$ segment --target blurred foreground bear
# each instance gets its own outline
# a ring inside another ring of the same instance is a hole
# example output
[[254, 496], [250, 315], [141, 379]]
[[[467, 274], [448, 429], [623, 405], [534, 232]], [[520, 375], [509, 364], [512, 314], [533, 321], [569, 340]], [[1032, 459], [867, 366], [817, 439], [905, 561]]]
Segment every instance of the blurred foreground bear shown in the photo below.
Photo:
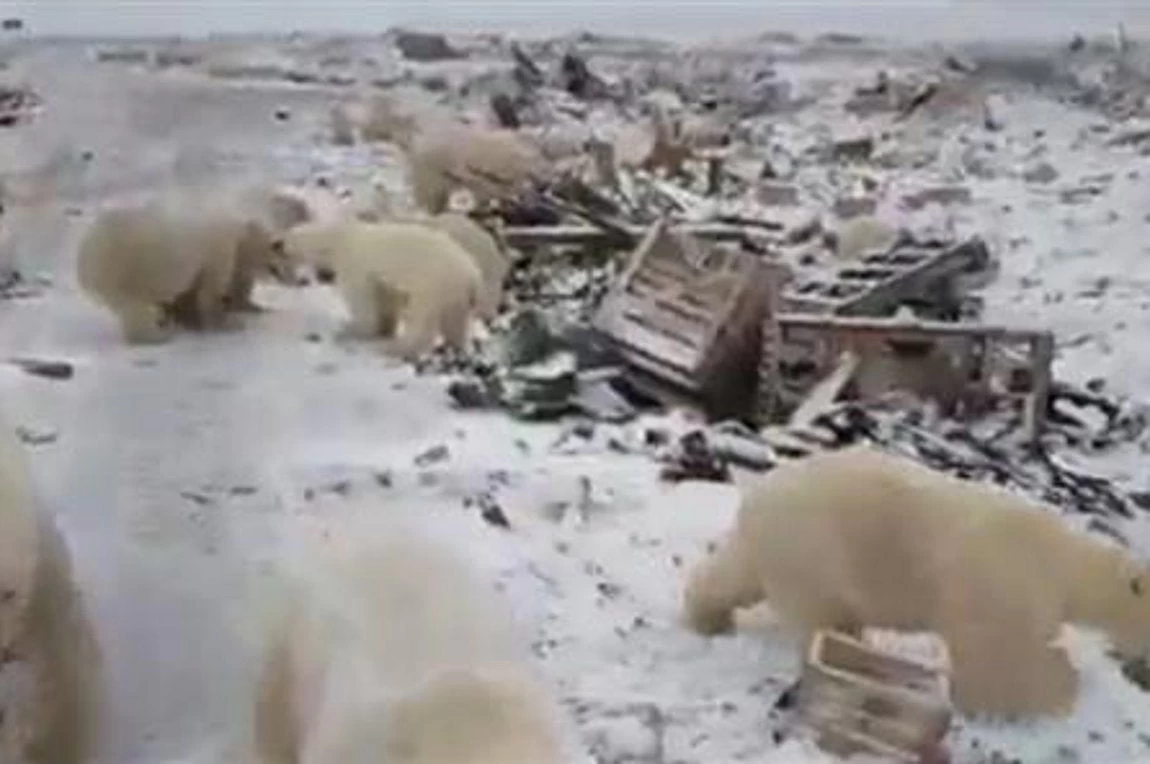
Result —
[[268, 629], [255, 707], [255, 747], [260, 764], [561, 764], [566, 745], [556, 704], [530, 664], [501, 597], [444, 548], [404, 528], [381, 542], [360, 534], [326, 550], [309, 563], [311, 571], [290, 588]]
[[389, 338], [389, 352], [411, 361], [432, 350], [439, 338], [456, 351], [466, 351], [471, 320], [480, 308], [484, 288], [482, 274], [470, 253], [448, 234], [426, 224], [411, 222], [371, 223], [352, 219], [334, 222], [308, 222], [291, 229], [282, 240], [282, 249], [292, 262], [308, 262], [319, 270], [329, 269], [335, 272], [336, 285], [345, 300], [351, 319], [341, 335], [350, 339]]
[[242, 207], [173, 197], [105, 210], [96, 218], [81, 240], [78, 257], [78, 281], [87, 293], [118, 316], [124, 340], [131, 344], [156, 343], [169, 339], [176, 325], [206, 329], [225, 327], [229, 310], [251, 309], [250, 294], [256, 273], [267, 271], [284, 283], [294, 283], [294, 275], [272, 246], [273, 232], [264, 218]]
[[864, 627], [936, 632], [947, 642], [952, 668], [952, 697], [961, 711], [1011, 716], [1062, 715], [1073, 709], [1079, 680], [1062, 647], [1051, 644], [1065, 621], [1105, 631], [1124, 658], [1142, 658], [1150, 647], [1150, 574], [1125, 551], [1069, 529], [1054, 514], [992, 486], [956, 479], [904, 459], [866, 448], [856, 447], [788, 463], [776, 469], [745, 491], [736, 524], [716, 553], [693, 570], [684, 594], [688, 624], [702, 634], [717, 634], [733, 627], [733, 610], [767, 600], [782, 622], [808, 643], [811, 632], [822, 627], [856, 632]]
[[99, 702], [100, 654], [95, 641], [93, 628], [73, 581], [71, 557], [57, 528], [38, 504], [21, 445], [6, 421], [0, 421], [0, 762], [7, 764], [78, 764], [91, 758], [95, 742]]

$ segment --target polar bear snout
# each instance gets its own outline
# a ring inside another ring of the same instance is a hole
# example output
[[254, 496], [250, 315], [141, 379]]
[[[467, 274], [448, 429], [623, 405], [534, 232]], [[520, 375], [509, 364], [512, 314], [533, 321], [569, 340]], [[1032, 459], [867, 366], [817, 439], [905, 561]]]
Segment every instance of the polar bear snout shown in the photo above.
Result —
[[334, 269], [326, 266], [317, 266], [315, 270], [315, 276], [317, 281], [322, 284], [331, 284], [335, 282], [336, 276]]

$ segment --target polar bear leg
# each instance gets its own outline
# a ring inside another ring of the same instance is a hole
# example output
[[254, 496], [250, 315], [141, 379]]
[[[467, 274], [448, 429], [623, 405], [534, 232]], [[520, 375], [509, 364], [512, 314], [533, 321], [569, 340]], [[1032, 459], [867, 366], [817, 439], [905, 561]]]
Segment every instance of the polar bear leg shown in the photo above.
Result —
[[226, 299], [228, 308], [240, 312], [256, 313], [265, 312], [264, 308], [255, 303], [252, 297], [255, 281], [254, 274], [248, 268], [236, 268]]
[[173, 333], [172, 328], [165, 319], [164, 311], [157, 305], [133, 300], [129, 302], [124, 302], [116, 306], [115, 311], [119, 320], [124, 340], [130, 344], [156, 344], [168, 341]]
[[346, 279], [336, 279], [343, 296], [351, 319], [339, 332], [339, 338], [361, 340], [378, 338], [381, 324], [380, 306], [381, 302], [379, 291], [372, 281], [365, 279], [353, 283]]
[[1072, 710], [1077, 695], [1078, 681], [1077, 673], [1063, 649], [1024, 636], [1009, 629], [984, 627], [969, 623], [965, 628], [957, 627], [945, 632], [952, 669], [952, 700], [963, 713], [1029, 717], [1046, 715], [1063, 716]]
[[786, 588], [780, 587], [769, 592], [766, 599], [778, 620], [796, 639], [800, 649], [804, 654], [817, 631], [827, 629], [861, 638], [865, 624], [854, 618], [850, 611], [837, 600], [816, 594], [798, 587]]
[[762, 600], [764, 593], [755, 565], [745, 555], [736, 537], [732, 533], [710, 557], [700, 563], [691, 574], [684, 595], [684, 607], [687, 623], [696, 632], [705, 635], [714, 635], [730, 632], [734, 626], [734, 610], [751, 606]]
[[428, 299], [412, 300], [408, 305], [404, 316], [402, 329], [398, 337], [391, 341], [387, 352], [410, 362], [433, 350], [440, 331], [442, 307], [438, 305], [428, 303]]
[[406, 295], [386, 285], [382, 285], [377, 288], [377, 301], [376, 306], [378, 318], [378, 334], [385, 338], [392, 338], [396, 333], [400, 318], [409, 301]]
[[466, 352], [468, 347], [471, 313], [469, 302], [465, 298], [446, 308], [441, 317], [441, 331], [446, 346], [460, 353]]
[[225, 301], [230, 290], [233, 273], [232, 262], [225, 264], [212, 263], [203, 269], [197, 279], [195, 290], [195, 305], [201, 326], [206, 329], [217, 329], [224, 328], [229, 324], [225, 306]]
[[[957, 707], [965, 713], [983, 713], [1012, 716], [1063, 715], [1072, 710], [1078, 691], [1078, 677], [1063, 648], [1051, 644], [1061, 627], [1061, 616], [1040, 590], [1028, 596], [1027, 587], [1012, 586], [1006, 581], [981, 580], [974, 574], [944, 595], [939, 603], [942, 620], [937, 629], [947, 645], [952, 669], [952, 696]], [[1012, 592], [1010, 597], [1003, 597], [1002, 592]]]

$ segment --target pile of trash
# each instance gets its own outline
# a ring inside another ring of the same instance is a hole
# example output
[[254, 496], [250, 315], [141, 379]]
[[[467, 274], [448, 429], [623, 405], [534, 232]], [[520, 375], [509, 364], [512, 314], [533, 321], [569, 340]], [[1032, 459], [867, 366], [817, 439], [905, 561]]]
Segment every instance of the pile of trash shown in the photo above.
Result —
[[35, 115], [42, 103], [42, 99], [29, 86], [0, 83], [0, 127], [10, 127], [30, 121]]
[[[925, 172], [942, 148], [938, 126], [957, 116], [972, 137], [1001, 130], [993, 83], [1038, 77], [1043, 87], [1064, 87], [1064, 80], [992, 58], [944, 57], [933, 72], [879, 70], [872, 83], [843, 88], [834, 108], [857, 119], [854, 133], [828, 124], [769, 66], [751, 81], [696, 67], [664, 93], [636, 94], [636, 81], [664, 82], [668, 76], [658, 46], [594, 37], [559, 43], [507, 46], [508, 76], [475, 75], [459, 89], [466, 102], [488, 108], [495, 122], [511, 129], [560, 131], [588, 125], [587, 162], [548, 184], [510, 190], [498, 208], [501, 239], [520, 255], [507, 284], [509, 306], [490, 342], [473, 359], [452, 359], [448, 396], [460, 409], [495, 408], [528, 422], [564, 418], [619, 426], [649, 411], [685, 407], [708, 423], [651, 451], [665, 466], [666, 479], [728, 480], [731, 467], [765, 471], [783, 460], [867, 440], [963, 478], [993, 481], [1070, 511], [1100, 517], [1128, 517], [1150, 501], [1062, 463], [1060, 453], [1090, 453], [1144, 439], [1147, 414], [1092, 390], [1073, 390], [1053, 379], [1054, 336], [1048, 331], [984, 323], [975, 290], [994, 275], [997, 255], [982, 236], [957, 234], [951, 225], [902, 226], [877, 210], [894, 194], [910, 218], [928, 211], [942, 218], [972, 201], [971, 190], [959, 181]], [[779, 134], [762, 141], [752, 130], [766, 109], [773, 115], [811, 112], [813, 139], [804, 147]], [[637, 162], [630, 159], [619, 122], [650, 126]], [[909, 152], [894, 131], [918, 129]], [[769, 84], [778, 98], [763, 108], [761, 90]]]

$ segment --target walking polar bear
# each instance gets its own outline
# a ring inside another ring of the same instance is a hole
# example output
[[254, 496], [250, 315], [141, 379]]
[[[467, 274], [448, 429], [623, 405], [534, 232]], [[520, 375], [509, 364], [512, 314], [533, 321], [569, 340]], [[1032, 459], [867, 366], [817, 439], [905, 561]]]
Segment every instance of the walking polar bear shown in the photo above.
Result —
[[[445, 232], [471, 256], [482, 275], [483, 289], [476, 315], [486, 320], [496, 318], [502, 300], [504, 283], [511, 266], [511, 259], [497, 231], [490, 230], [465, 213], [448, 212], [432, 215], [416, 212], [394, 213], [390, 194], [381, 179], [373, 179], [370, 183], [357, 185], [345, 199], [327, 187], [292, 188], [283, 192], [303, 205], [305, 212], [302, 219], [311, 222], [334, 223], [352, 220], [371, 223], [419, 223]], [[330, 280], [331, 274], [325, 265], [322, 280]]]
[[85, 606], [73, 579], [71, 556], [63, 538], [37, 500], [21, 445], [7, 421], [0, 420], [0, 760], [8, 764], [82, 764], [93, 756], [98, 730], [102, 660]]
[[401, 98], [383, 93], [374, 98], [369, 108], [363, 131], [366, 140], [394, 141], [406, 155], [407, 180], [416, 204], [433, 215], [447, 210], [452, 192], [459, 188], [468, 189], [479, 206], [513, 192], [521, 185], [549, 178], [552, 167], [535, 141], [517, 130], [460, 122], [448, 111], [419, 103], [420, 99], [411, 95]]
[[447, 234], [425, 224], [410, 222], [372, 223], [351, 219], [333, 222], [308, 222], [289, 230], [279, 246], [292, 262], [307, 262], [319, 269], [330, 268], [349, 311], [351, 320], [340, 335], [351, 339], [388, 338], [389, 351], [406, 360], [414, 360], [433, 349], [437, 339], [442, 338], [447, 346], [460, 352], [467, 349], [471, 319], [479, 308], [483, 287], [482, 274], [469, 253]]
[[782, 622], [801, 635], [805, 647], [813, 631], [822, 628], [856, 631], [868, 627], [937, 632], [947, 643], [952, 667], [952, 696], [960, 710], [1012, 716], [1062, 715], [1073, 709], [1079, 680], [1063, 648], [1052, 643], [1065, 621], [1102, 629], [1125, 658], [1143, 658], [1150, 647], [1150, 570], [1123, 550], [1067, 528], [1052, 512], [994, 487], [954, 478], [897, 457], [857, 446], [782, 465], [745, 491], [735, 525], [716, 553], [691, 572], [684, 594], [686, 620], [697, 633], [716, 634], [731, 629], [733, 610], [767, 600]]
[[270, 617], [255, 703], [255, 743], [258, 764], [562, 764], [569, 742], [560, 726], [558, 706], [527, 660], [503, 600], [450, 552], [422, 534], [403, 529], [383, 538], [367, 533], [350, 534], [309, 560], [309, 572], [287, 590]]
[[273, 231], [265, 218], [239, 207], [174, 196], [111, 208], [100, 213], [81, 238], [77, 264], [79, 284], [85, 292], [116, 315], [125, 341], [131, 344], [158, 343], [170, 338], [176, 325], [207, 329], [224, 327], [229, 310], [252, 310], [250, 295], [256, 274], [266, 270], [283, 283], [292, 284], [296, 280], [287, 260], [273, 249]]

